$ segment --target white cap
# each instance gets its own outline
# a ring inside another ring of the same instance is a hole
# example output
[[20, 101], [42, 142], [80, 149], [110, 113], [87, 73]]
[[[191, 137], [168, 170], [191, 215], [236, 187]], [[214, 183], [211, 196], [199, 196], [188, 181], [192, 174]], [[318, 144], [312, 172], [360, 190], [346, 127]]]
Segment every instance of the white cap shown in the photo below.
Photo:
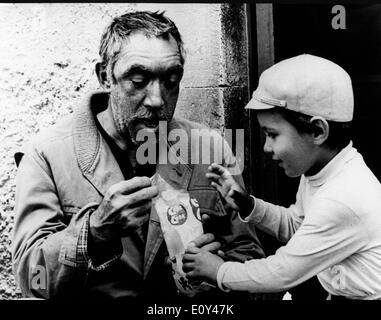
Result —
[[304, 54], [281, 61], [263, 72], [260, 77], [258, 87], [253, 93], [252, 98], [245, 108], [249, 109], [262, 110], [276, 107], [280, 107], [308, 115], [313, 116], [320, 116], [328, 120], [340, 122], [347, 122], [353, 119], [354, 100], [351, 79], [345, 70], [338, 65], [326, 59], [308, 54]]

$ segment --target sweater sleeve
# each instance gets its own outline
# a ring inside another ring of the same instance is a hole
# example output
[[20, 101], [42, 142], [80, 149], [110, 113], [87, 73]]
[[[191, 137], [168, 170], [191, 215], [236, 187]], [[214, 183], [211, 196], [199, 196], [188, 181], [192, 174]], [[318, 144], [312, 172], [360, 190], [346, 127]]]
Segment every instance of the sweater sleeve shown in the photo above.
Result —
[[249, 216], [244, 219], [245, 222], [251, 223], [263, 231], [275, 237], [282, 242], [287, 242], [294, 234], [303, 222], [304, 216], [301, 205], [299, 190], [296, 197], [297, 198], [296, 203], [287, 208], [269, 203], [255, 197], [255, 205], [253, 210]]
[[306, 218], [287, 244], [277, 250], [275, 254], [263, 259], [247, 261], [245, 263], [225, 262], [218, 271], [217, 278], [218, 287], [225, 291], [235, 290], [255, 292], [274, 292], [286, 290], [303, 282], [327, 268], [340, 262], [360, 249], [365, 245], [367, 237], [366, 230], [362, 224], [362, 220], [349, 208], [344, 204], [328, 199], [317, 199], [306, 214]]

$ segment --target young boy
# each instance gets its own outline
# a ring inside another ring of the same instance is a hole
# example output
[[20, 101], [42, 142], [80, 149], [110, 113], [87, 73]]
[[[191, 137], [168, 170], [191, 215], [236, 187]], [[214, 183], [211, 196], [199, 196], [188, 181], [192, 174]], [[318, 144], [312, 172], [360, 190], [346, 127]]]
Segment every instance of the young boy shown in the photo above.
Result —
[[329, 292], [328, 299], [381, 299], [381, 185], [352, 144], [348, 135], [350, 122], [353, 116], [353, 93], [350, 77], [341, 67], [323, 58], [305, 54], [279, 62], [261, 74], [258, 86], [246, 108], [256, 110], [259, 123], [266, 135], [264, 151], [270, 153], [289, 177], [301, 177], [295, 204], [287, 208], [274, 205], [248, 195], [234, 180], [229, 172], [221, 166], [213, 164], [207, 176], [225, 199], [238, 211], [243, 222], [251, 224], [287, 243], [273, 255], [263, 259], [251, 260], [244, 263], [226, 262], [218, 256], [200, 249], [196, 246], [188, 247], [183, 259], [184, 269], [189, 279], [205, 279], [225, 291], [236, 290], [255, 292], [274, 292], [287, 290], [316, 275], [324, 288]]

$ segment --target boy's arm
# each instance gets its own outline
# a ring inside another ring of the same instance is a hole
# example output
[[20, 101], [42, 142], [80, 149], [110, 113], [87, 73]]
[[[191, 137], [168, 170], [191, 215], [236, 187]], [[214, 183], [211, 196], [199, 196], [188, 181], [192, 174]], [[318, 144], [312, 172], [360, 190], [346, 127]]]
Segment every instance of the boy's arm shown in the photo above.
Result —
[[298, 199], [300, 194], [297, 194], [297, 203], [287, 208], [266, 202], [258, 198], [254, 198], [254, 207], [250, 215], [244, 218], [244, 221], [257, 227], [261, 230], [275, 237], [282, 242], [286, 242], [293, 236], [300, 226], [303, 221], [303, 217], [302, 212], [299, 206], [300, 205]]
[[367, 239], [366, 229], [361, 226], [362, 222], [354, 212], [344, 204], [329, 200], [323, 200], [311, 210], [301, 226], [287, 244], [279, 249], [275, 254], [264, 259], [248, 261], [244, 263], [226, 262], [218, 270], [217, 279], [219, 287], [223, 290], [237, 290], [255, 292], [277, 292], [289, 289], [303, 282], [324, 270], [342, 261], [359, 250]]
[[[229, 208], [229, 212], [227, 212], [230, 225], [230, 231], [229, 233], [219, 237], [219, 239], [223, 244], [222, 249], [224, 252], [227, 259], [234, 261], [244, 261], [255, 258], [256, 259], [264, 257], [265, 255], [259, 240], [254, 226], [246, 223], [243, 223], [239, 216], [238, 212]], [[240, 185], [244, 187], [244, 183], [238, 163], [225, 139], [223, 139], [224, 157], [223, 167], [225, 167], [234, 174], [234, 178]]]
[[[239, 210], [239, 219], [245, 222], [249, 222], [253, 225], [252, 228], [256, 225], [261, 229], [277, 238], [281, 241], [286, 242], [296, 232], [303, 220], [302, 211], [300, 208], [300, 193], [298, 190], [296, 204], [286, 208], [268, 203], [249, 195], [245, 190], [243, 180], [241, 174], [237, 174], [233, 175], [232, 172], [237, 171], [234, 167], [232, 171], [229, 166], [225, 167], [217, 164], [212, 164], [208, 169], [209, 171], [206, 175], [212, 185], [216, 187], [223, 201], [227, 202], [226, 209], [228, 215], [236, 213], [233, 210]], [[299, 186], [300, 191], [302, 182]]]

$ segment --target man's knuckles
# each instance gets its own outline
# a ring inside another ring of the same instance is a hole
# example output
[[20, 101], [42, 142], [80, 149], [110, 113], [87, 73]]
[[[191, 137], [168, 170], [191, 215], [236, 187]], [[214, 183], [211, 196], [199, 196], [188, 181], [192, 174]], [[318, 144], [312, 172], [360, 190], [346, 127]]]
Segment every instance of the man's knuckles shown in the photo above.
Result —
[[133, 178], [119, 182], [111, 186], [106, 193], [106, 194], [110, 199], [121, 194], [128, 194], [133, 193], [141, 189], [149, 187], [152, 185], [151, 180], [147, 177], [133, 177]]
[[210, 233], [206, 233], [198, 237], [192, 241], [195, 245], [197, 247], [199, 247], [208, 244], [213, 241], [215, 240], [215, 239], [214, 235]]

